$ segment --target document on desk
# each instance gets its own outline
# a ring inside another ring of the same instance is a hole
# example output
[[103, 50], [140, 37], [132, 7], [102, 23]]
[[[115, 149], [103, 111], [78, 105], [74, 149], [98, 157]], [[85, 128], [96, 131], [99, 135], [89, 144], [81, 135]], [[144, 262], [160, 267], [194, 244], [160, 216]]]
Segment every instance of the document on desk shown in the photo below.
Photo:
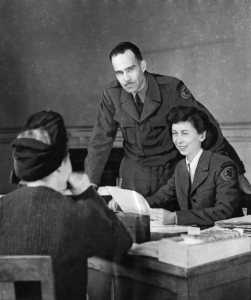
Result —
[[243, 232], [248, 235], [251, 236], [251, 215], [245, 215], [247, 216], [233, 218], [224, 220], [217, 221], [216, 220], [215, 225], [222, 228], [237, 229], [243, 229]]
[[107, 195], [111, 195], [112, 197], [121, 208], [123, 212], [128, 213], [135, 213], [140, 214], [149, 215], [149, 211], [150, 207], [148, 203], [143, 196], [135, 191], [124, 189], [117, 187], [109, 186], [105, 186], [107, 187], [101, 187], [98, 189], [98, 193], [102, 196]]
[[150, 232], [167, 233], [184, 233], [188, 232], [188, 229], [190, 226], [171, 225], [164, 225], [157, 221], [150, 220]]
[[[135, 213], [140, 214], [149, 215], [149, 211], [150, 207], [148, 203], [142, 195], [134, 191], [111, 186], [107, 186], [98, 188], [98, 193], [102, 196], [111, 195], [116, 202], [121, 208], [123, 212], [128, 213]], [[183, 233], [188, 231], [189, 226], [169, 225], [164, 225], [157, 221], [150, 220], [150, 232], [169, 233]]]

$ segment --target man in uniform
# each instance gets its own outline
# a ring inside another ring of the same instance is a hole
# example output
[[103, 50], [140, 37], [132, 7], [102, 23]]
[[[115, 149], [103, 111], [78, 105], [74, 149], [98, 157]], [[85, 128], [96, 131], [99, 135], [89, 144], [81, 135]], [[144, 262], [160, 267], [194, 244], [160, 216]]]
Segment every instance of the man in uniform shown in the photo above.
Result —
[[153, 74], [146, 71], [146, 62], [143, 58], [138, 47], [130, 42], [122, 42], [115, 46], [109, 56], [117, 78], [118, 79], [105, 86], [101, 103], [88, 148], [88, 153], [85, 163], [85, 171], [89, 176], [91, 182], [99, 186], [101, 177], [119, 127], [123, 137], [124, 157], [120, 166], [120, 176], [122, 180], [122, 188], [134, 190], [146, 197], [155, 193], [160, 187], [164, 185], [174, 172], [175, 167], [181, 156], [174, 145], [166, 120], [166, 116], [172, 107], [179, 105], [192, 106], [204, 111], [214, 125], [218, 133], [217, 141], [210, 151], [225, 153], [238, 165], [240, 185], [245, 192], [251, 192], [250, 184], [244, 176], [245, 170], [244, 165], [233, 148], [223, 136], [219, 125], [207, 109], [195, 99], [189, 90], [181, 80], [173, 77]]

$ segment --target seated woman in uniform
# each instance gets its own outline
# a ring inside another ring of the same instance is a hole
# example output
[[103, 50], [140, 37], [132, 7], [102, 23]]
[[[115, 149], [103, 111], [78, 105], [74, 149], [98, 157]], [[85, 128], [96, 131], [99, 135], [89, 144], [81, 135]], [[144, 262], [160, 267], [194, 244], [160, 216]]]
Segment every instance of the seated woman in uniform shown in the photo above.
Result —
[[186, 158], [178, 162], [173, 176], [157, 193], [146, 198], [151, 208], [150, 213], [152, 219], [157, 220], [164, 224], [193, 225], [191, 224], [204, 225], [213, 225], [215, 221], [239, 216], [243, 215], [239, 202], [239, 194], [238, 171], [237, 166], [229, 157], [208, 151], [214, 144], [217, 139], [217, 132], [205, 113], [195, 108], [182, 106], [172, 108], [167, 117], [167, 121], [172, 131], [172, 138], [175, 145], [180, 152]]
[[[55, 281], [56, 299], [86, 299], [87, 273], [87, 258], [93, 256], [117, 256], [127, 252], [132, 243], [131, 238], [122, 224], [99, 196], [85, 174], [73, 173], [67, 146], [67, 132], [61, 115], [51, 111], [42, 111], [31, 116], [27, 122], [22, 133], [12, 142], [14, 163], [15, 181], [21, 183], [21, 187], [0, 199], [0, 217], [1, 221], [0, 232], [0, 255], [50, 255], [52, 259]], [[36, 299], [38, 291], [34, 289], [25, 290], [20, 284], [17, 293], [21, 299]]]

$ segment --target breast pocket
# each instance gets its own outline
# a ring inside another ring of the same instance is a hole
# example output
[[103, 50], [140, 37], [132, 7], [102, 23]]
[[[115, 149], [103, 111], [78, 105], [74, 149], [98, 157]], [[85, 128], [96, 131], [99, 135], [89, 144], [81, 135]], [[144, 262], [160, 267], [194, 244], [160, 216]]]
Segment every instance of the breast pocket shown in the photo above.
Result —
[[152, 127], [154, 128], [159, 127], [165, 127], [167, 126], [166, 117], [167, 116], [156, 116], [150, 119], [151, 128]]
[[124, 113], [122, 116], [120, 124], [122, 134], [125, 140], [132, 144], [135, 144], [136, 140], [136, 121], [134, 120], [126, 114]]

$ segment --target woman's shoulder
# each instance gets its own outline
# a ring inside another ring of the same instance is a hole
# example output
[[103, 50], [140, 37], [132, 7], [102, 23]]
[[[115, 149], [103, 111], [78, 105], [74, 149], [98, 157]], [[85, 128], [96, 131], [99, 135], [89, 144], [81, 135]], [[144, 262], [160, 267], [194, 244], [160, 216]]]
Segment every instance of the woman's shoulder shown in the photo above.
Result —
[[232, 164], [236, 165], [231, 158], [226, 155], [222, 154], [223, 153], [212, 152], [208, 150], [203, 150], [210, 153], [211, 153], [211, 161], [214, 161], [219, 163], [223, 162], [221, 163], [226, 163], [228, 162]]
[[232, 159], [225, 155], [218, 153], [212, 153], [210, 163], [211, 166], [218, 171], [219, 175], [220, 173], [221, 175], [225, 181], [232, 179], [237, 179], [238, 177], [238, 167]]
[[49, 199], [55, 199], [55, 200], [59, 199], [66, 198], [65, 196], [53, 189], [45, 186], [35, 186], [37, 187], [22, 186], [7, 194], [6, 195], [6, 199], [9, 198], [14, 198], [18, 197], [20, 199], [44, 199], [42, 200]]

